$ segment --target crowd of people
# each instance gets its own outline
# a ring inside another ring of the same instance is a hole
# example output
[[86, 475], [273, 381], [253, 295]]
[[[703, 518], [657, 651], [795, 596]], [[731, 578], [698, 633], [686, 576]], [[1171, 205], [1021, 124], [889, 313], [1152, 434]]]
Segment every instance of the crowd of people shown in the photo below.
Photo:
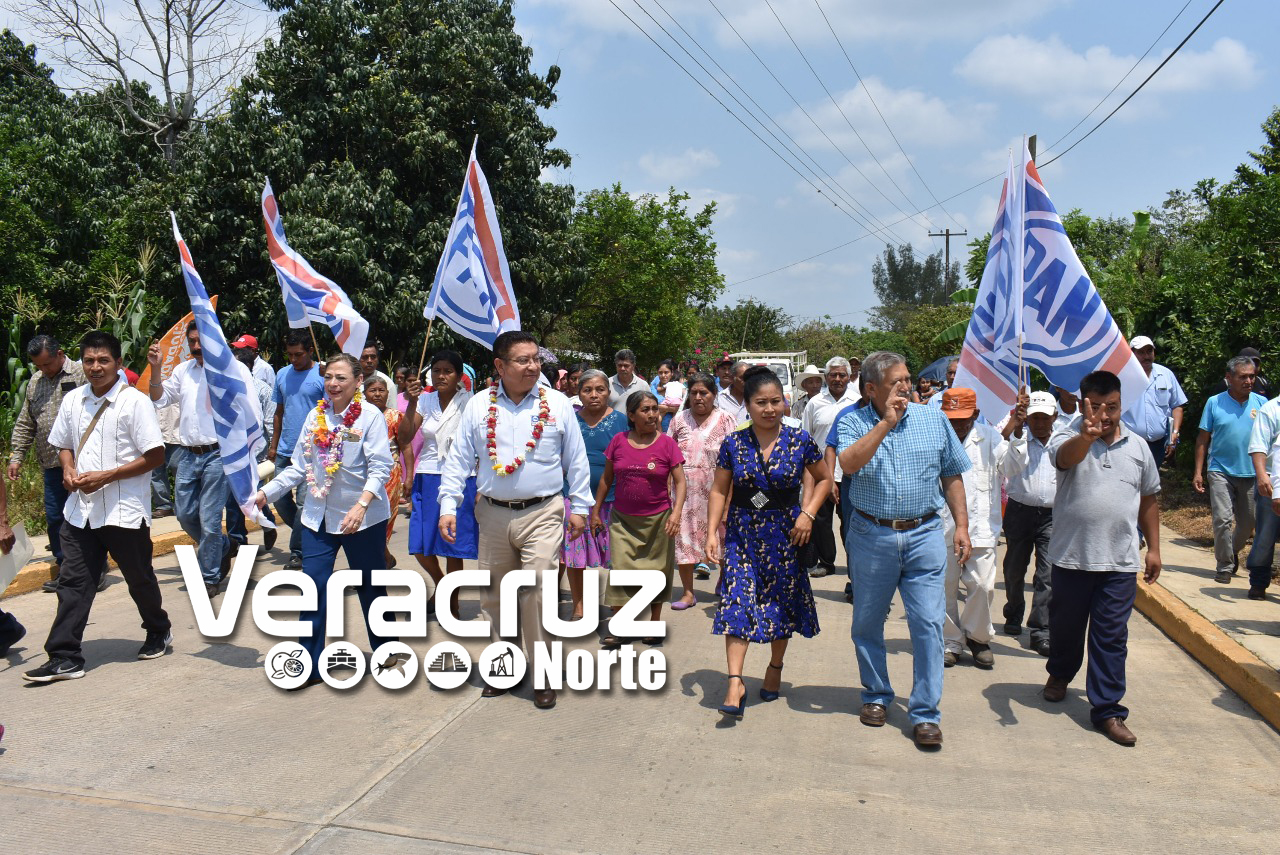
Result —
[[[894, 596], [900, 594], [912, 643], [914, 676], [906, 712], [919, 746], [940, 746], [943, 672], [968, 656], [977, 668], [992, 669], [998, 539], [1005, 536], [1003, 632], [1016, 638], [1029, 628], [1031, 649], [1046, 658], [1045, 701], [1061, 701], [1088, 654], [1086, 689], [1096, 727], [1118, 744], [1134, 744], [1124, 705], [1127, 626], [1139, 575], [1151, 583], [1160, 575], [1159, 468], [1176, 450], [1187, 397], [1146, 336], [1131, 343], [1150, 380], [1139, 402], [1123, 402], [1117, 377], [1102, 370], [1085, 376], [1079, 390], [1023, 391], [1009, 412], [981, 414], [974, 391], [956, 386], [954, 360], [943, 383], [915, 382], [903, 356], [883, 351], [804, 367], [792, 391], [767, 367], [722, 359], [709, 374], [667, 359], [645, 380], [630, 349], [617, 352], [612, 376], [587, 363], [562, 364], [531, 335], [517, 330], [497, 337], [487, 384], [451, 349], [387, 376], [376, 339], [357, 358], [339, 353], [319, 363], [306, 330], [293, 330], [283, 344], [287, 364], [273, 370], [251, 334], [231, 342], [252, 413], [266, 429], [257, 506], [290, 528], [286, 566], [311, 576], [320, 595], [302, 642], [315, 660], [325, 642], [326, 584], [340, 551], [363, 579], [356, 589], [364, 614], [385, 591], [372, 583], [372, 571], [397, 564], [389, 542], [398, 517], [407, 511], [409, 552], [435, 584], [473, 560], [492, 575], [478, 602], [497, 638], [503, 577], [519, 568], [567, 575], [574, 619], [598, 605], [584, 602], [584, 573], [616, 568], [654, 570], [668, 580], [647, 617], [697, 605], [697, 581], [715, 576], [712, 632], [725, 638], [726, 685], [721, 714], [742, 719], [749, 702], [744, 676], [750, 642], [771, 647], [758, 695], [764, 703], [779, 698], [788, 642], [820, 632], [810, 580], [836, 572], [836, 519], [847, 556], [854, 647], [863, 689], [859, 720], [872, 728], [885, 725], [894, 693], [886, 666], [885, 623]], [[149, 382], [137, 389], [122, 371], [120, 342], [101, 330], [86, 334], [73, 361], [49, 335], [33, 337], [26, 351], [37, 371], [13, 435], [8, 477], [15, 479], [29, 451], [42, 467], [50, 549], [59, 572], [46, 587], [59, 597], [44, 664], [23, 675], [36, 683], [84, 676], [81, 642], [95, 595], [106, 584], [108, 555], [118, 566], [147, 631], [138, 658], [161, 658], [174, 640], [151, 557], [150, 521], [171, 512], [194, 543], [207, 597], [217, 597], [248, 529], [223, 471], [199, 333], [194, 324], [186, 330], [189, 357], [164, 378], [158, 345], [151, 348]], [[1223, 389], [1205, 403], [1195, 450], [1194, 488], [1210, 494], [1218, 581], [1230, 585], [1248, 539], [1249, 598], [1265, 599], [1280, 520], [1280, 399], [1265, 400], [1255, 350], [1227, 361]], [[518, 589], [519, 639], [527, 648], [552, 641], [542, 624], [542, 585]], [[639, 592], [608, 574], [602, 604], [615, 611]], [[0, 650], [6, 650], [26, 632], [11, 615], [0, 612]], [[600, 640], [605, 647], [663, 643], [662, 636], [627, 638], [609, 629]], [[0, 549], [13, 543], [0, 488]], [[533, 693], [538, 708], [555, 707], [556, 692], [548, 687]], [[457, 589], [447, 603], [430, 600], [428, 609], [460, 613]], [[273, 549], [277, 531], [263, 527], [264, 547]], [[390, 641], [367, 626], [371, 646]], [[1026, 577], [1034, 553], [1029, 606]]]

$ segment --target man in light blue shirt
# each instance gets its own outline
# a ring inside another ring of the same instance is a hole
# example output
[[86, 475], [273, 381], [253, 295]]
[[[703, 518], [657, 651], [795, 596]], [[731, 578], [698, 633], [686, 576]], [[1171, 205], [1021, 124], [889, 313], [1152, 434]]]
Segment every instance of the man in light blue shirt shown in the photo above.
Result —
[[[274, 411], [270, 446], [266, 457], [273, 461], [278, 472], [288, 469], [301, 428], [309, 413], [325, 395], [324, 384], [313, 358], [312, 343], [308, 331], [304, 329], [293, 329], [286, 338], [285, 351], [290, 364], [278, 371], [273, 391]], [[291, 530], [289, 544], [291, 556], [286, 566], [290, 569], [299, 569], [302, 565], [301, 526], [295, 524], [300, 498], [294, 490], [282, 495], [273, 506]]]
[[866, 726], [883, 727], [894, 692], [889, 682], [884, 634], [885, 616], [896, 589], [901, 592], [912, 642], [914, 678], [907, 709], [916, 744], [925, 748], [942, 745], [939, 708], [943, 679], [943, 633], [945, 610], [946, 543], [940, 509], [946, 504], [955, 523], [954, 548], [959, 563], [969, 560], [968, 511], [961, 474], [972, 465], [943, 412], [910, 402], [910, 373], [902, 355], [879, 351], [868, 356], [861, 367], [867, 406], [841, 414], [833, 428], [849, 504], [847, 554], [859, 558], [849, 563], [854, 595], [852, 634], [863, 688], [860, 721]]
[[1172, 371], [1165, 366], [1154, 362], [1154, 343], [1148, 336], [1135, 336], [1130, 345], [1148, 377], [1148, 384], [1140, 400], [1123, 414], [1122, 423], [1147, 442], [1158, 465], [1164, 465], [1172, 461], [1178, 443], [1184, 407], [1188, 399]]
[[1253, 532], [1254, 522], [1253, 496], [1254, 470], [1248, 451], [1251, 434], [1259, 412], [1266, 402], [1263, 397], [1252, 392], [1257, 370], [1253, 360], [1246, 357], [1236, 357], [1228, 361], [1225, 376], [1227, 390], [1209, 399], [1203, 411], [1196, 442], [1193, 487], [1199, 492], [1205, 492], [1205, 463], [1208, 456], [1208, 487], [1213, 524], [1216, 565], [1215, 582], [1227, 584], [1238, 569], [1238, 554]]
[[1248, 599], [1263, 600], [1272, 579], [1272, 568], [1277, 535], [1280, 531], [1280, 440], [1280, 396], [1269, 401], [1260, 409], [1254, 422], [1248, 448], [1256, 479], [1255, 502], [1255, 527], [1252, 546], [1246, 560], [1249, 577]]

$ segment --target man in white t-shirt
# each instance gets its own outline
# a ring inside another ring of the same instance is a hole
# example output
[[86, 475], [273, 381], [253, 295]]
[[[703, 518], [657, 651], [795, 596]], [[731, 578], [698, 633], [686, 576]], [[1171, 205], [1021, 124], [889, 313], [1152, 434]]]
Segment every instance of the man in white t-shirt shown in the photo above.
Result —
[[64, 395], [48, 441], [58, 449], [64, 482], [69, 494], [64, 510], [65, 523], [61, 533], [64, 559], [59, 576], [58, 609], [45, 646], [49, 661], [23, 676], [30, 682], [64, 681], [85, 676], [82, 638], [108, 554], [118, 564], [148, 634], [137, 655], [140, 660], [162, 657], [172, 644], [171, 623], [163, 607], [161, 591], [152, 564], [150, 471], [164, 464], [164, 445], [155, 411], [145, 396], [120, 379], [121, 347], [119, 340], [107, 332], [91, 331], [81, 341], [82, 362], [88, 383]]

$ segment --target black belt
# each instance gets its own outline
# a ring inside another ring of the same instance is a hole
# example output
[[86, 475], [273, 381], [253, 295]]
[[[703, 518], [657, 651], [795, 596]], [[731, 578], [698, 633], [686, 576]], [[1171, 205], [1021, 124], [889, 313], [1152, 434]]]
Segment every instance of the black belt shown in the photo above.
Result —
[[754, 510], [779, 510], [794, 509], [799, 503], [801, 493], [800, 488], [763, 490], [753, 490], [749, 488], [734, 488], [730, 501], [733, 506]]
[[181, 446], [194, 454], [201, 455], [218, 450], [219, 446], [215, 443], [210, 445], [188, 446]]
[[550, 495], [519, 501], [506, 501], [484, 496], [485, 500], [492, 505], [511, 510], [519, 511], [531, 507], [535, 506], [559, 494], [554, 494]]
[[908, 519], [884, 519], [878, 518], [859, 509], [855, 508], [856, 512], [863, 517], [884, 527], [890, 528], [896, 531], [905, 531], [914, 529], [937, 516], [937, 512], [931, 512], [918, 518]]

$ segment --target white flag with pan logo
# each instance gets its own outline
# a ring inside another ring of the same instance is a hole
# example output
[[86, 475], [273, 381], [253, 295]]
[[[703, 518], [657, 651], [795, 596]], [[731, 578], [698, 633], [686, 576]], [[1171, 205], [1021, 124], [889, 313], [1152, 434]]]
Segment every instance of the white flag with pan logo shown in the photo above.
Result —
[[[1017, 169], [1012, 158], [997, 211], [986, 263], [961, 354], [955, 386], [975, 389], [980, 410], [995, 422], [1015, 404], [1018, 387], [1027, 381], [1026, 365], [1037, 368], [1055, 385], [1075, 392], [1084, 376], [1096, 370], [1106, 370], [1118, 375], [1122, 384], [1122, 404], [1126, 410], [1140, 399], [1148, 379], [1077, 256], [1025, 146]], [[1019, 379], [1019, 349], [1024, 366]]]

